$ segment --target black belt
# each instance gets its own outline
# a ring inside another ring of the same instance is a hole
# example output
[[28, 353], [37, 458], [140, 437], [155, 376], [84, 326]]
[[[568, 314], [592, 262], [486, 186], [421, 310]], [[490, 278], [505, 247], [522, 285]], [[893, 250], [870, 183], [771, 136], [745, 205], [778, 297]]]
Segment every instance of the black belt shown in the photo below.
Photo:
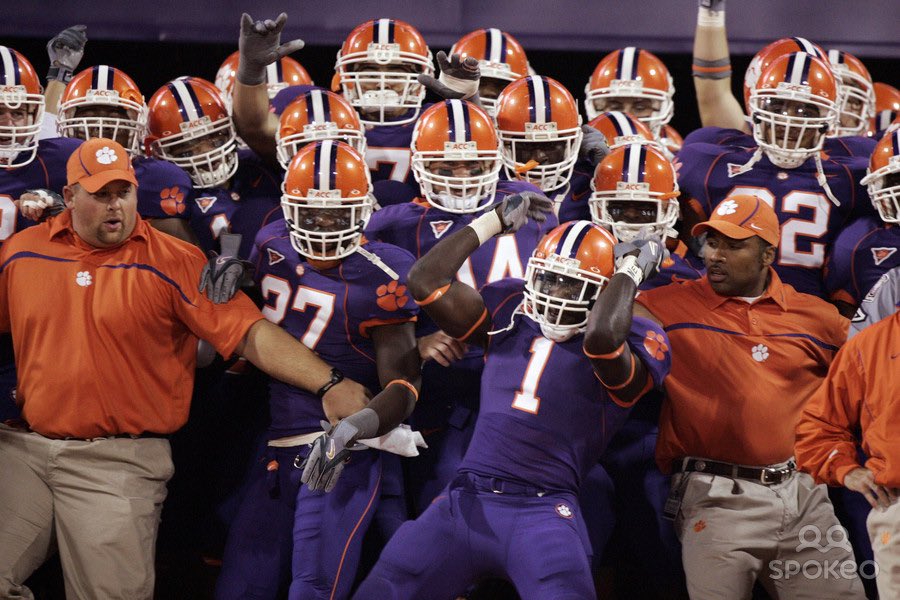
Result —
[[674, 472], [698, 472], [753, 481], [766, 485], [777, 485], [788, 479], [796, 471], [796, 466], [793, 460], [789, 461], [783, 465], [760, 467], [749, 467], [699, 458], [687, 458], [676, 462], [673, 468]]
[[497, 494], [508, 495], [531, 496], [542, 497], [548, 492], [541, 488], [534, 486], [515, 482], [495, 477], [487, 477], [468, 472], [461, 474], [458, 478], [458, 482], [464, 486], [472, 488], [479, 491], [491, 492]]

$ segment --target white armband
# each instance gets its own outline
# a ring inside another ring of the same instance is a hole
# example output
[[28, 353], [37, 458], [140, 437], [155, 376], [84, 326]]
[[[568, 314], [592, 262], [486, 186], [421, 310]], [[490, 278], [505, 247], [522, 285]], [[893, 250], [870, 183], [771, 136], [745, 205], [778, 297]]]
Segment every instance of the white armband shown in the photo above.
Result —
[[499, 216], [495, 210], [489, 210], [488, 212], [480, 216], [466, 226], [474, 230], [479, 240], [479, 245], [483, 245], [489, 239], [502, 232], [503, 228], [502, 223]]
[[468, 99], [475, 95], [478, 91], [479, 80], [462, 79], [454, 77], [442, 71], [439, 77], [438, 81], [447, 87], [456, 92], [463, 94], [463, 99]]
[[635, 285], [639, 287], [643, 280], [643, 272], [641, 268], [636, 265], [637, 260], [635, 256], [625, 256], [616, 270], [614, 274], [624, 274], [631, 278], [635, 283]]

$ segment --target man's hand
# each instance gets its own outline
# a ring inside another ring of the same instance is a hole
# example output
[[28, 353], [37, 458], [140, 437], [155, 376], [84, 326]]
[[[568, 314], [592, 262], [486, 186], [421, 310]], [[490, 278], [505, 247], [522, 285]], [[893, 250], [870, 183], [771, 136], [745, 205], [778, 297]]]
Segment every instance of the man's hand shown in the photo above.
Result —
[[844, 478], [843, 485], [850, 490], [861, 493], [872, 507], [886, 509], [898, 499], [898, 489], [885, 487], [875, 483], [873, 472], [866, 468], [861, 467], [853, 470], [846, 474]]
[[444, 99], [463, 99], [479, 103], [473, 99], [477, 97], [480, 78], [480, 70], [478, 60], [470, 56], [462, 60], [459, 54], [453, 54], [448, 58], [445, 52], [441, 51], [437, 53], [436, 59], [440, 70], [439, 80], [425, 74], [418, 75], [418, 81], [433, 93]]
[[581, 128], [583, 135], [579, 150], [579, 159], [588, 161], [595, 168], [610, 151], [605, 136], [598, 130], [590, 125], [584, 124]]
[[336, 426], [331, 427], [328, 422], [322, 421], [321, 424], [326, 433], [315, 440], [309, 454], [304, 462], [304, 468], [300, 481], [308, 486], [310, 490], [329, 492], [333, 489], [350, 455], [351, 447], [355, 444], [359, 431], [349, 420], [342, 420]]
[[69, 77], [73, 73], [82, 59], [87, 39], [85, 25], [76, 25], [65, 29], [48, 41], [47, 50], [51, 68], [61, 71], [66, 71]]
[[451, 337], [442, 331], [437, 332], [418, 338], [417, 343], [419, 353], [422, 361], [434, 360], [439, 364], [445, 367], [449, 367], [452, 362], [462, 359], [465, 354], [467, 347], [465, 344]]
[[629, 242], [619, 242], [614, 248], [617, 270], [630, 261], [625, 258], [634, 257], [633, 263], [639, 270], [642, 276], [642, 281], [646, 281], [657, 274], [666, 252], [665, 246], [659, 238], [644, 238], [640, 237]]
[[699, 7], [708, 10], [712, 12], [722, 12], [725, 8], [725, 4], [726, 0], [699, 0]]
[[360, 384], [348, 378], [344, 379], [330, 388], [322, 398], [323, 409], [329, 422], [335, 424], [340, 420], [358, 412], [365, 408], [372, 396], [371, 392]]
[[65, 208], [65, 204], [62, 196], [51, 190], [47, 189], [31, 189], [22, 194], [17, 202], [21, 214], [27, 218], [34, 221], [39, 222], [56, 215], [62, 212]]
[[281, 44], [280, 35], [285, 25], [287, 18], [286, 13], [281, 13], [274, 21], [269, 19], [255, 21], [246, 13], [242, 13], [239, 44], [240, 58], [236, 79], [244, 85], [257, 85], [265, 82], [265, 67], [270, 64], [304, 47], [305, 43], [302, 39], [297, 39]]
[[503, 234], [514, 233], [524, 226], [529, 219], [538, 222], [544, 222], [553, 209], [553, 201], [542, 194], [526, 191], [506, 197], [495, 209], [500, 218]]
[[199, 288], [200, 292], [206, 291], [207, 297], [216, 304], [224, 303], [230, 300], [235, 294], [250, 270], [250, 263], [239, 259], [238, 252], [242, 236], [240, 234], [224, 233], [220, 235], [221, 255], [211, 252], [211, 256], [201, 273]]

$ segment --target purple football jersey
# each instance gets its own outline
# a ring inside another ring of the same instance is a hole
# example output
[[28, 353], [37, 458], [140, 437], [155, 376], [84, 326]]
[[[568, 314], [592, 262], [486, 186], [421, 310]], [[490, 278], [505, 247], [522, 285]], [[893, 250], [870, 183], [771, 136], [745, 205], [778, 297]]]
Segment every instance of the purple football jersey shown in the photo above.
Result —
[[412, 153], [410, 148], [415, 122], [401, 125], [368, 126], [365, 132], [367, 144], [365, 159], [371, 173], [376, 198], [381, 206], [388, 206], [407, 202], [417, 197], [420, 193], [419, 187], [412, 173], [411, 164]]
[[[525, 483], [545, 490], [577, 492], [583, 477], [599, 459], [608, 442], [625, 420], [630, 410], [615, 401], [595, 376], [590, 360], [583, 353], [583, 333], [562, 343], [553, 342], [542, 335], [539, 325], [516, 309], [522, 300], [524, 281], [510, 279], [487, 285], [481, 293], [493, 318], [494, 334], [486, 351], [479, 412], [473, 437], [458, 471]], [[667, 336], [654, 322], [635, 316], [627, 341], [631, 350], [647, 367], [656, 387], [660, 386], [671, 365]]]
[[[320, 271], [310, 266], [291, 246], [285, 220], [280, 220], [266, 226], [258, 234], [251, 259], [256, 268], [254, 276], [265, 303], [261, 310], [268, 320], [280, 326], [315, 352], [327, 363], [341, 370], [346, 376], [376, 392], [380, 388], [375, 360], [374, 345], [369, 335], [369, 329], [378, 325], [412, 321], [419, 309], [406, 290], [406, 276], [414, 260], [409, 253], [392, 245], [370, 241], [362, 247], [376, 255], [400, 276], [397, 281], [358, 252], [342, 260], [338, 266]], [[270, 435], [274, 438], [319, 430], [324, 416], [321, 400], [313, 394], [273, 379], [270, 385], [271, 424]]]
[[640, 285], [639, 289], [644, 291], [682, 281], [698, 279], [706, 273], [701, 261], [694, 256], [683, 242], [679, 241], [677, 246], [662, 263], [657, 274]]
[[264, 225], [282, 219], [280, 177], [266, 163], [250, 150], [238, 150], [239, 166], [228, 187], [195, 189], [189, 205], [190, 224], [198, 238], [203, 251], [219, 250], [218, 238], [222, 231], [241, 234], [242, 238], [239, 256], [244, 259], [249, 257], [256, 235]]
[[878, 140], [863, 136], [841, 136], [843, 137], [826, 138], [823, 150], [825, 154], [831, 157], [861, 157], [868, 160], [877, 144]]
[[152, 157], [136, 157], [131, 160], [138, 183], [138, 213], [144, 218], [179, 218], [187, 220], [190, 216], [189, 203], [193, 188], [192, 182], [186, 171], [168, 161]]
[[575, 220], [592, 220], [588, 203], [591, 196], [591, 180], [593, 176], [593, 169], [588, 161], [577, 161], [569, 182], [569, 187], [564, 194], [550, 197], [559, 207], [558, 215], [560, 223]]
[[799, 291], [822, 297], [826, 296], [822, 272], [826, 256], [839, 231], [854, 218], [872, 213], [873, 209], [865, 190], [858, 182], [865, 173], [865, 160], [849, 157], [823, 160], [822, 165], [832, 193], [840, 200], [840, 207], [833, 204], [817, 181], [817, 170], [811, 158], [795, 169], [783, 169], [773, 164], [765, 155], [747, 172], [738, 174], [737, 170], [751, 159], [754, 149], [738, 145], [723, 146], [699, 140], [734, 134], [732, 130], [722, 130], [718, 128], [703, 128], [690, 134], [678, 156], [679, 166], [678, 182], [690, 205], [707, 217], [723, 201], [734, 194], [750, 194], [759, 197], [773, 207], [781, 225], [781, 238], [774, 266], [780, 277]]
[[883, 223], [880, 219], [866, 217], [857, 220], [847, 227], [838, 235], [826, 264], [826, 287], [832, 298], [857, 305], [884, 273], [900, 265], [900, 227]]

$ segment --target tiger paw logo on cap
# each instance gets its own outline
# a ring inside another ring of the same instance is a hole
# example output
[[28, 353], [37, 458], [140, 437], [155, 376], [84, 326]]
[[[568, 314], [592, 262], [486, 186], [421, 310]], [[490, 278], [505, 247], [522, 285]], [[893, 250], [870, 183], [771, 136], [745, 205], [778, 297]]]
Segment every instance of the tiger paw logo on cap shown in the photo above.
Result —
[[105, 165], [111, 164], [118, 160], [118, 157], [113, 149], [107, 146], [102, 147], [104, 148], [98, 149], [95, 153], [95, 157], [98, 162]]
[[719, 205], [716, 211], [716, 214], [721, 215], [726, 215], [735, 214], [737, 211], [738, 205], [735, 201], [731, 200], [727, 200]]

